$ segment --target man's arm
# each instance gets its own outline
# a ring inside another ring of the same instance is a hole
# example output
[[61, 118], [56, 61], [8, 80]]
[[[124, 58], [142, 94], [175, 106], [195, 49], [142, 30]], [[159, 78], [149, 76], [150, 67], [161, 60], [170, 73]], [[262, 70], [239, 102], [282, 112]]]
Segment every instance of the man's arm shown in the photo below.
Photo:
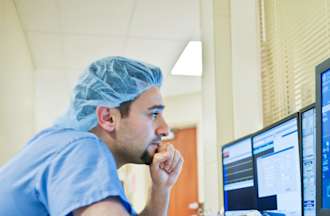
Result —
[[171, 145], [162, 144], [159, 149], [159, 153], [156, 153], [154, 156], [152, 165], [150, 166], [150, 170], [152, 181], [151, 195], [148, 203], [144, 210], [138, 216], [166, 216], [168, 211], [170, 196], [170, 194], [172, 187], [175, 183], [180, 175], [183, 164], [183, 159], [179, 151], [178, 151]]
[[129, 215], [118, 199], [114, 198], [110, 198], [85, 207], [80, 208], [74, 211], [74, 216], [129, 216]]
[[167, 215], [168, 208], [170, 196], [170, 190], [160, 190], [154, 187], [152, 187], [151, 191], [151, 195], [149, 201], [144, 209], [139, 215], [140, 216], [144, 216], [159, 215], [164, 216], [162, 215]]

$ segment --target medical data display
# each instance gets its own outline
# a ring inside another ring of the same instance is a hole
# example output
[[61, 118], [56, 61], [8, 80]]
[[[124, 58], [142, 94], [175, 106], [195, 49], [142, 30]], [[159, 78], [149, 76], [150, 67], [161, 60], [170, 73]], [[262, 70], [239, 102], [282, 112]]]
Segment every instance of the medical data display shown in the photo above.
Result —
[[222, 147], [223, 174], [224, 200], [224, 205], [225, 211], [236, 210], [244, 210], [255, 209], [257, 208], [256, 199], [256, 190], [254, 186], [254, 176], [252, 151], [252, 147], [251, 138], [249, 137]]
[[330, 69], [321, 74], [321, 91], [322, 95], [321, 98], [322, 126], [321, 132], [322, 134], [321, 138], [322, 140], [322, 197], [322, 208], [330, 209]]
[[257, 201], [259, 210], [263, 212], [275, 213], [287, 216], [302, 216], [302, 202], [301, 175], [299, 153], [298, 128], [297, 117], [295, 117], [273, 126], [260, 132], [253, 137], [253, 154], [255, 158], [255, 162], [257, 189], [258, 198]]

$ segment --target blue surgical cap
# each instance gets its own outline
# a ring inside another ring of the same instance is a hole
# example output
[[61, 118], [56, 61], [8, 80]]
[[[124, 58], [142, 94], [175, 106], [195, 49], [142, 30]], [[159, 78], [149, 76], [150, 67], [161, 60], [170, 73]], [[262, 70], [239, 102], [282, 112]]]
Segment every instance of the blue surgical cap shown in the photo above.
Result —
[[74, 89], [70, 106], [67, 112], [56, 121], [55, 125], [60, 127], [71, 128], [84, 131], [88, 131], [97, 125], [96, 106], [104, 106], [112, 108], [117, 107], [124, 102], [133, 100], [142, 93], [151, 87], [156, 86], [160, 88], [162, 81], [162, 74], [160, 68], [155, 66], [134, 60], [122, 57], [106, 57], [93, 63], [84, 71]]

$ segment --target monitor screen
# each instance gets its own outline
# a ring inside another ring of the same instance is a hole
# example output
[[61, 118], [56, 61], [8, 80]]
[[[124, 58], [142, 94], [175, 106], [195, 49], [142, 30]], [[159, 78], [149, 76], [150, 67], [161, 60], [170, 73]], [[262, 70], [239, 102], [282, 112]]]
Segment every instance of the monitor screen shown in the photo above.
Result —
[[254, 176], [252, 152], [252, 148], [251, 137], [223, 146], [222, 151], [223, 173], [224, 202], [224, 207], [225, 211], [234, 210], [243, 210], [256, 209], [257, 206], [256, 201], [256, 190], [254, 186]]
[[304, 207], [304, 216], [316, 216], [316, 185], [315, 187], [316, 181], [316, 162], [315, 158], [316, 152], [316, 127], [315, 122], [316, 114], [315, 108], [311, 108], [302, 112], [301, 117], [301, 134], [302, 148], [303, 170], [303, 177]]
[[270, 213], [274, 213], [289, 216], [302, 216], [302, 200], [300, 160], [298, 136], [298, 131], [297, 118], [295, 117], [290, 119], [262, 131], [253, 137], [253, 154], [255, 158], [256, 179], [258, 199], [258, 210]]
[[321, 126], [322, 160], [322, 187], [321, 185], [322, 191], [322, 208], [330, 209], [330, 69], [321, 74], [321, 89], [322, 87], [321, 94], [321, 107], [322, 117]]

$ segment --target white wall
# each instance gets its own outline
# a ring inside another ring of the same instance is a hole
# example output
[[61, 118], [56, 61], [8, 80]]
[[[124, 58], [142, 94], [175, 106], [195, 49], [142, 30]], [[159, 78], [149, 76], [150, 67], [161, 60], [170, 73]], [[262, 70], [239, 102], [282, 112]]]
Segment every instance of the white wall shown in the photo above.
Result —
[[164, 112], [164, 116], [168, 124], [173, 128], [180, 128], [193, 126], [197, 126], [197, 124], [200, 120], [201, 114], [201, 95], [199, 91], [195, 93], [182, 95], [170, 97], [165, 97], [164, 100], [165, 108]]
[[256, 131], [262, 127], [262, 103], [261, 80], [260, 52], [259, 27], [257, 4], [256, 0], [231, 0], [231, 5], [230, 9], [231, 15], [231, 34], [232, 56], [232, 71], [233, 93], [234, 130], [235, 138], [243, 136]]
[[34, 119], [33, 115], [34, 111], [33, 102], [34, 99], [33, 66], [25, 36], [21, 27], [21, 24], [12, 0], [0, 0], [0, 95], [1, 93], [0, 102], [0, 166], [14, 155], [22, 146], [32, 134], [34, 130]]
[[35, 81], [36, 86], [35, 89], [36, 98], [35, 103], [35, 112], [36, 130], [40, 130], [52, 125], [56, 119], [66, 111], [69, 105], [73, 87], [75, 82], [78, 78], [78, 75], [72, 77], [72, 74], [78, 74], [71, 71], [64, 70], [59, 68], [51, 70], [41, 69], [36, 70]]

